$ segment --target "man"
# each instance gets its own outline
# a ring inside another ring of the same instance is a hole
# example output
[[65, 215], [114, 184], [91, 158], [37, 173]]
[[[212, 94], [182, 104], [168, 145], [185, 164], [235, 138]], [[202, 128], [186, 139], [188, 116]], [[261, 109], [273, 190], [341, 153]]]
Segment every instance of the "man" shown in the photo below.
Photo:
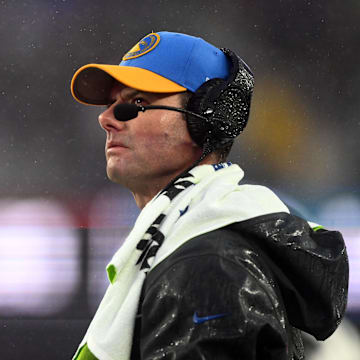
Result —
[[147, 35], [124, 56], [120, 65], [89, 64], [79, 69], [73, 77], [72, 92], [75, 99], [85, 104], [106, 105], [107, 109], [99, 115], [99, 122], [107, 135], [105, 151], [108, 177], [132, 191], [137, 204], [142, 210], [130, 234], [107, 267], [110, 285], [74, 358], [107, 360], [132, 359], [302, 359], [303, 351], [299, 328], [313, 335], [318, 339], [325, 339], [335, 330], [345, 312], [348, 281], [348, 262], [344, 243], [339, 232], [328, 231], [291, 214], [286, 206], [267, 187], [239, 184], [244, 174], [238, 165], [223, 162], [236, 136], [241, 133], [247, 122], [253, 85], [253, 76], [247, 65], [229, 49], [219, 49], [199, 38], [177, 33], [160, 32]]

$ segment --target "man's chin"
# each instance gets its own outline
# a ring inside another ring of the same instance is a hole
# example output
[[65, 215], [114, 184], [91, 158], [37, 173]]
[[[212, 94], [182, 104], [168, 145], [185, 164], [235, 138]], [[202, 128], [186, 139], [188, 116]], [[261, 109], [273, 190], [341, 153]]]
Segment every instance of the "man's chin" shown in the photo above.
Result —
[[123, 186], [131, 190], [131, 189], [134, 184], [134, 178], [125, 173], [126, 172], [121, 171], [117, 168], [109, 167], [108, 165], [107, 170], [107, 175], [110, 181]]
[[116, 169], [109, 167], [107, 167], [107, 176], [111, 182], [122, 184], [124, 178], [123, 174], [122, 174]]

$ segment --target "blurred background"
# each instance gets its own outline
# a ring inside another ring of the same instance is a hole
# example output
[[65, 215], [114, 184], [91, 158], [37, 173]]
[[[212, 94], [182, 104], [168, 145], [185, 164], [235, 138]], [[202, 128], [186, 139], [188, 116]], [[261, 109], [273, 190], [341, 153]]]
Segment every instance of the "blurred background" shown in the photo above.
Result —
[[253, 69], [256, 82], [249, 124], [234, 146], [230, 156], [231, 161], [239, 164], [245, 171], [245, 182], [262, 184], [271, 188], [291, 207], [308, 219], [343, 232], [350, 259], [350, 291], [346, 322], [329, 340], [320, 344], [306, 338], [306, 349], [310, 358], [358, 359], [360, 312], [360, 163], [359, 135], [360, 51], [360, 2], [356, 0], [279, 1], [211, 0], [72, 1], [68, 0], [0, 0], [0, 141], [0, 359], [70, 359], [80, 341], [107, 285], [105, 266], [130, 230], [139, 212], [129, 191], [107, 181], [105, 170], [104, 144], [105, 136], [96, 119], [102, 108], [80, 105], [71, 97], [70, 84], [73, 73], [82, 65], [93, 62], [118, 64], [125, 53], [148, 32], [167, 30], [199, 36], [219, 47], [228, 47], [238, 53]]

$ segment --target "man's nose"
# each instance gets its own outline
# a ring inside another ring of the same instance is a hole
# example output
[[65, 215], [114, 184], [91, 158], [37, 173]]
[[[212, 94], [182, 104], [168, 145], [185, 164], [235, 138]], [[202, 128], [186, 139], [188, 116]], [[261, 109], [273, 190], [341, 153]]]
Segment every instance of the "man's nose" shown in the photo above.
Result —
[[121, 131], [124, 127], [124, 122], [120, 121], [115, 118], [113, 110], [115, 105], [114, 104], [111, 106], [99, 115], [98, 120], [101, 127], [106, 131]]

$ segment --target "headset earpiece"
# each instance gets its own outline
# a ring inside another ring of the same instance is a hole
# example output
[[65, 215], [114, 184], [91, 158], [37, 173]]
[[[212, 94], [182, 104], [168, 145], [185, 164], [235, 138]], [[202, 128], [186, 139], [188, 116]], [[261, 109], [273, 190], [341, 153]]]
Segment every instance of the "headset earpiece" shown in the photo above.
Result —
[[203, 145], [207, 133], [212, 130], [209, 114], [214, 111], [214, 102], [209, 100], [209, 98], [214, 96], [215, 89], [219, 89], [221, 85], [225, 83], [224, 79], [215, 78], [207, 81], [200, 86], [197, 90], [190, 98], [187, 105], [186, 109], [195, 113], [200, 114], [210, 120], [205, 123], [196, 118], [191, 116], [187, 116], [187, 120], [188, 128], [192, 138], [199, 146]]
[[209, 146], [214, 150], [230, 143], [240, 134], [246, 125], [249, 115], [251, 97], [254, 83], [253, 74], [246, 64], [234, 53], [228, 49], [220, 49], [228, 56], [230, 63], [230, 73], [227, 79], [212, 79], [201, 85], [189, 100], [187, 110], [200, 114], [206, 118], [205, 125], [203, 120], [189, 116], [187, 118], [188, 129], [193, 140], [200, 146], [204, 146], [205, 142]]

